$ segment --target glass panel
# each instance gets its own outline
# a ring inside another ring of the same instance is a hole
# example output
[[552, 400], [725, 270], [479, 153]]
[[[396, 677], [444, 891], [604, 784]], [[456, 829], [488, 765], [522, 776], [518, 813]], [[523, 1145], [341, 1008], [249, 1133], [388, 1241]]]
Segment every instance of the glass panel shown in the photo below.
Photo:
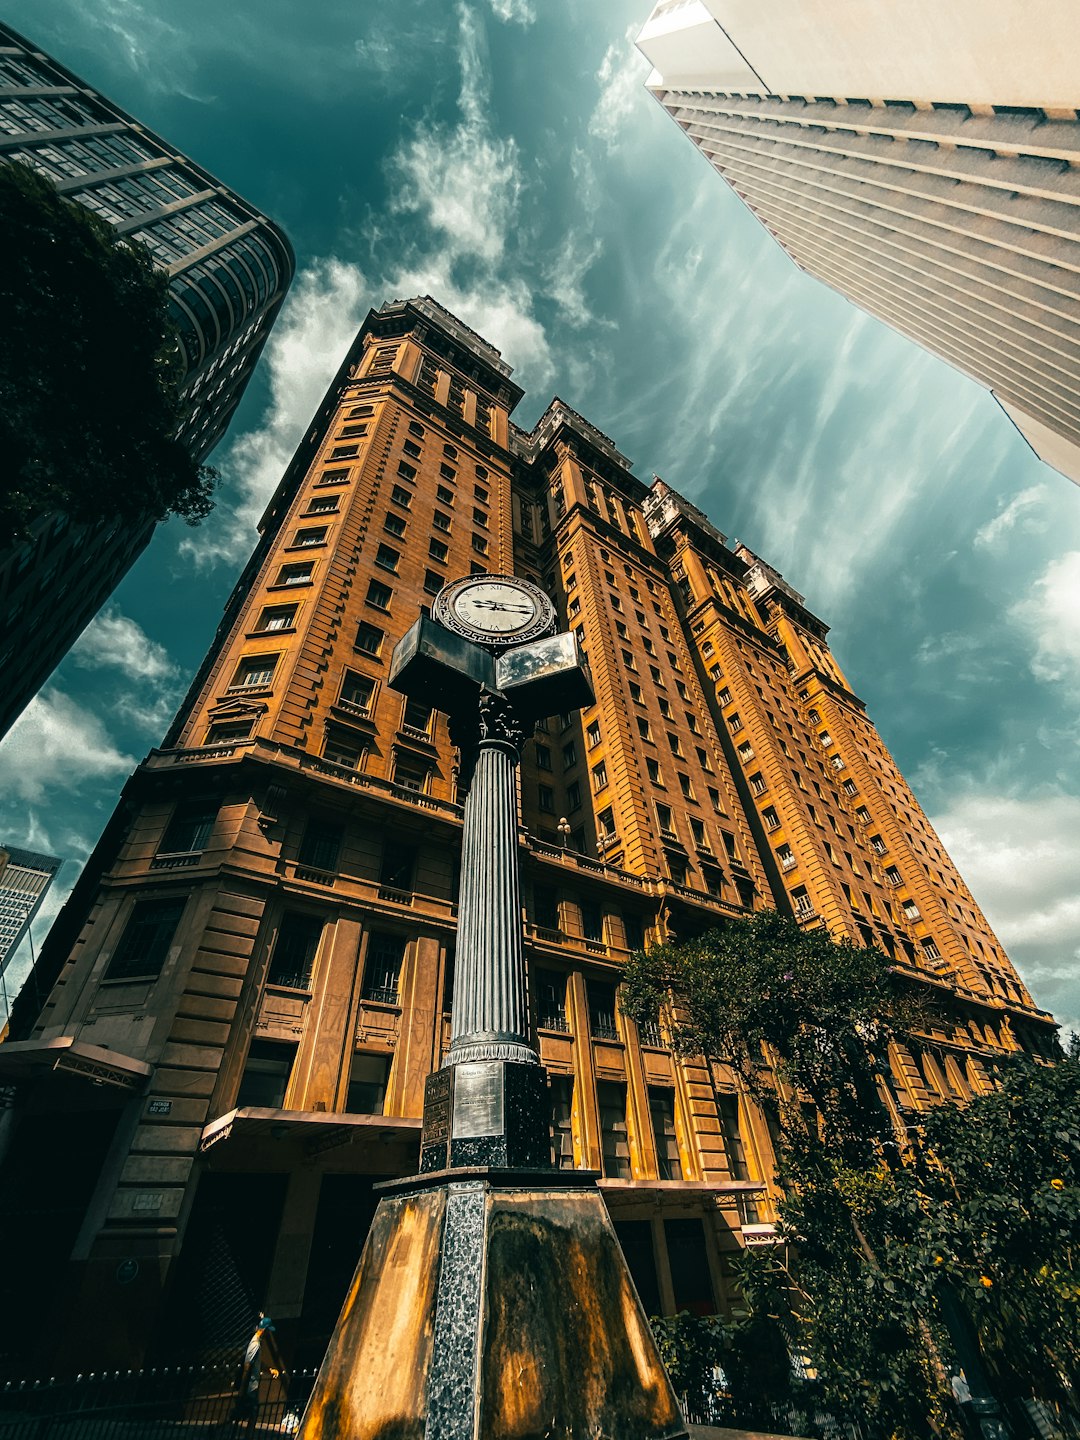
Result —
[[631, 1178], [626, 1112], [626, 1085], [620, 1082], [598, 1081], [597, 1086], [597, 1095], [600, 1114], [603, 1175], [608, 1178]]

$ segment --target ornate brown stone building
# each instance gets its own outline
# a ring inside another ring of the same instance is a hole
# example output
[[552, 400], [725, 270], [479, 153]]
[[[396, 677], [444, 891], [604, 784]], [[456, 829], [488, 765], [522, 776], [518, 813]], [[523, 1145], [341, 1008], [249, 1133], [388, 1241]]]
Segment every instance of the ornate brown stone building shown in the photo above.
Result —
[[689, 936], [768, 905], [881, 947], [896, 965], [952, 997], [949, 1020], [915, 1053], [896, 1053], [892, 1100], [900, 1114], [986, 1087], [985, 1057], [1017, 1048], [1050, 1053], [1053, 1022], [1034, 1005], [832, 657], [823, 625], [782, 578], [659, 480], [645, 487], [610, 440], [558, 399], [529, 434], [510, 420], [521, 393], [499, 353], [428, 298], [387, 304], [368, 316], [269, 507], [258, 544], [170, 735], [141, 765], [39, 960], [40, 1015], [24, 1000], [0, 1066], [14, 1090], [0, 1200], [7, 1233], [25, 1237], [3, 1280], [37, 1307], [8, 1356], [23, 1363], [50, 1334], [56, 1361], [117, 1364], [242, 1337], [254, 1306], [267, 1305], [298, 1360], [321, 1354], [374, 1206], [372, 1183], [415, 1168], [424, 1080], [448, 1043], [460, 814], [446, 723], [386, 687], [391, 650], [446, 579], [476, 571], [513, 572], [542, 584], [590, 658], [596, 706], [538, 730], [521, 770], [523, 893], [533, 1010], [542, 1059], [551, 1076], [554, 1163], [603, 1170], [605, 1195], [648, 1311], [723, 1310], [738, 1303], [730, 1278], [738, 1246], [770, 1239], [772, 1155], [768, 1129], [727, 1072], [674, 1060], [660, 1040], [620, 1015], [616, 990], [626, 953], [655, 937]]

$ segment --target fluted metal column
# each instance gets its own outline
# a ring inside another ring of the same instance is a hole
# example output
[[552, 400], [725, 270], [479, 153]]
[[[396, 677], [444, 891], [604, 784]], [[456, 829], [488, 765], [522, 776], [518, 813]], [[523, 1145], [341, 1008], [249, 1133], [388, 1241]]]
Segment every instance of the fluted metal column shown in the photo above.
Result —
[[508, 705], [498, 696], [486, 692], [481, 698], [475, 764], [464, 812], [456, 965], [453, 996], [451, 1045], [443, 1067], [470, 1061], [498, 1059], [538, 1065], [539, 1058], [529, 1041], [529, 1016], [522, 937], [517, 831], [516, 771], [523, 737]]

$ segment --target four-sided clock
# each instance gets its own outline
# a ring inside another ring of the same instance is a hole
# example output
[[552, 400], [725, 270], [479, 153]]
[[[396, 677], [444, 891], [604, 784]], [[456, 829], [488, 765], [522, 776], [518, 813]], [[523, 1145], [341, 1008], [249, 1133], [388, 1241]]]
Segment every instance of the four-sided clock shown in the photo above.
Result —
[[480, 574], [451, 582], [441, 589], [432, 607], [432, 616], [438, 623], [467, 639], [489, 646], [519, 645], [553, 633], [556, 623], [556, 612], [550, 599], [535, 585], [516, 576]]

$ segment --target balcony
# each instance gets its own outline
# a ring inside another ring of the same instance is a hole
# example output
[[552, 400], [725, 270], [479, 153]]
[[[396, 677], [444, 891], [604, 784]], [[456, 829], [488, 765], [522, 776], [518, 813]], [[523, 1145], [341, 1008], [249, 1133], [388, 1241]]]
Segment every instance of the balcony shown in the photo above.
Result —
[[399, 995], [398, 986], [374, 986], [366, 987], [361, 997], [362, 1001], [394, 1006], [399, 1005]]
[[571, 1033], [565, 1012], [552, 1012], [554, 1013], [540, 1014], [537, 1018], [537, 1029], [552, 1031], [567, 1034]]
[[780, 857], [781, 870], [786, 872], [794, 869], [797, 865], [797, 858], [792, 854]]
[[380, 884], [378, 890], [378, 899], [388, 901], [396, 904], [412, 906], [414, 897], [412, 890], [395, 887], [390, 885]]

